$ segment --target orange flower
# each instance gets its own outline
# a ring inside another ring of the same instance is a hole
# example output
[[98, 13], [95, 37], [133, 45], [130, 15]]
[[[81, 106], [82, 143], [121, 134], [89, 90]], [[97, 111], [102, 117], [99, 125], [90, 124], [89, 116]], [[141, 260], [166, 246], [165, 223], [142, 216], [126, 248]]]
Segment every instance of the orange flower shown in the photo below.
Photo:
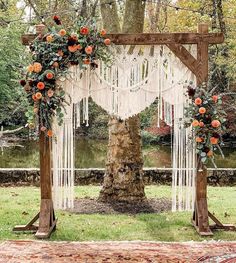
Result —
[[212, 137], [210, 139], [211, 144], [215, 144], [214, 145], [218, 143], [218, 138]]
[[66, 31], [65, 29], [61, 29], [59, 32], [59, 34], [61, 37], [65, 36], [67, 32]]
[[89, 29], [86, 27], [81, 27], [80, 32], [82, 35], [86, 35], [89, 34]]
[[102, 36], [106, 35], [106, 30], [104, 29], [103, 28], [100, 32], [101, 37]]
[[77, 45], [72, 45], [74, 46], [68, 46], [68, 50], [73, 53], [77, 51]]
[[34, 66], [33, 65], [29, 65], [27, 69], [28, 72], [33, 72], [34, 70]]
[[207, 111], [206, 110], [204, 107], [200, 107], [199, 109], [199, 113], [202, 114], [203, 114]]
[[202, 127], [204, 127], [204, 123], [203, 122], [199, 122], [199, 126]]
[[53, 134], [52, 130], [48, 130], [47, 133], [48, 137], [52, 137], [53, 135]]
[[54, 76], [52, 72], [48, 72], [46, 75], [46, 78], [49, 79], [53, 79]]
[[93, 50], [94, 49], [90, 46], [88, 46], [85, 48], [85, 52], [88, 54], [91, 54]]
[[42, 65], [40, 63], [36, 62], [33, 64], [34, 72], [38, 73], [42, 71]]
[[199, 124], [198, 120], [194, 120], [192, 123], [192, 126], [195, 127], [199, 126]]
[[110, 45], [111, 44], [111, 40], [107, 38], [107, 39], [104, 40], [105, 45]]
[[52, 35], [48, 35], [46, 38], [46, 41], [50, 43], [51, 42], [53, 41], [53, 36]]
[[43, 125], [40, 129], [42, 132], [46, 131], [46, 127], [44, 126]]
[[52, 98], [51, 97], [53, 96], [54, 92], [52, 89], [49, 89], [47, 92], [48, 97]]
[[83, 62], [84, 64], [89, 65], [90, 63], [90, 59], [86, 58], [88, 59], [84, 59]]
[[213, 151], [210, 150], [207, 154], [208, 157], [212, 157], [213, 155]]
[[212, 100], [216, 103], [218, 100], [218, 96], [217, 95], [213, 95], [212, 98]]
[[45, 88], [45, 84], [43, 82], [39, 82], [37, 85], [37, 87], [39, 90], [43, 90]]
[[57, 54], [62, 57], [64, 54], [62, 50], [58, 50]]
[[77, 50], [81, 50], [82, 48], [82, 47], [79, 43], [77, 46]]
[[42, 94], [39, 92], [38, 91], [35, 95], [35, 97], [38, 101], [39, 100], [42, 98]]
[[58, 62], [54, 62], [53, 65], [54, 68], [60, 67], [59, 66]]
[[202, 103], [202, 102], [201, 98], [196, 98], [195, 101], [196, 106], [197, 105], [201, 105]]
[[211, 123], [212, 127], [217, 128], [222, 124], [217, 120], [213, 120]]
[[196, 139], [195, 139], [197, 143], [200, 143], [204, 140], [200, 137], [196, 137]]
[[34, 101], [37, 101], [36, 95], [34, 94], [33, 93], [32, 98]]
[[76, 41], [78, 40], [78, 38], [77, 34], [73, 33], [72, 35], [71, 33], [71, 38]]

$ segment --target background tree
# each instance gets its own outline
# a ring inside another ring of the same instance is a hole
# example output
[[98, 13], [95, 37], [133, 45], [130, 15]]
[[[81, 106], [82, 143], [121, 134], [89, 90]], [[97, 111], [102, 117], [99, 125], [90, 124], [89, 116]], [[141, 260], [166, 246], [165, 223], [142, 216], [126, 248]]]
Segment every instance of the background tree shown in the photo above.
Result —
[[[99, 199], [103, 201], [139, 201], [145, 198], [143, 178], [143, 163], [141, 147], [140, 122], [140, 117], [137, 115], [124, 121], [114, 117], [110, 117], [108, 126], [109, 128], [109, 138], [106, 171], [103, 186], [100, 194]], [[145, 4], [140, 1], [127, 0], [126, 2], [122, 30], [123, 33], [143, 33]], [[111, 7], [105, 5], [106, 1], [105, 0], [101, 0], [101, 12], [105, 28], [110, 32], [120, 32], [120, 27], [119, 18], [117, 12], [117, 6], [115, 2], [113, 2]]]

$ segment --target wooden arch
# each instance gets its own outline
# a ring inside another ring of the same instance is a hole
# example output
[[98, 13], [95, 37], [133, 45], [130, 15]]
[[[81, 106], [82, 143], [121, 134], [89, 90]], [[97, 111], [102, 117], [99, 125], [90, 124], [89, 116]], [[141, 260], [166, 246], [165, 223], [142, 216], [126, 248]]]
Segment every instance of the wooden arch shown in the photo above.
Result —
[[[208, 51], [209, 45], [223, 43], [224, 39], [223, 33], [208, 33], [208, 24], [198, 24], [198, 33], [163, 33], [151, 34], [147, 33], [139, 34], [108, 34], [107, 36], [115, 45], [167, 45], [170, 50], [179, 58], [186, 67], [191, 70], [196, 77], [198, 85], [208, 80]], [[17, 231], [25, 231], [30, 230], [36, 232], [35, 236], [38, 238], [48, 238], [52, 232], [56, 227], [56, 221], [53, 207], [51, 179], [51, 142], [49, 138], [45, 136], [43, 132], [40, 132], [40, 137], [39, 141], [40, 145], [40, 178], [41, 200], [40, 212], [25, 226], [17, 226], [12, 230]], [[232, 225], [224, 225], [218, 220], [208, 211], [207, 198], [207, 170], [202, 164], [197, 168], [196, 185], [196, 197], [195, 206], [192, 219], [192, 222], [198, 233], [203, 236], [208, 236], [213, 235], [211, 229], [215, 229], [236, 230], [236, 228]], [[44, 25], [38, 25], [36, 28], [36, 35], [28, 34], [22, 36], [22, 44], [27, 45], [34, 40], [37, 35], [43, 33]], [[197, 58], [193, 57], [190, 53], [184, 46], [186, 44], [193, 44], [197, 45]], [[209, 217], [213, 220], [215, 224], [210, 226], [209, 223]], [[33, 224], [39, 219], [39, 225], [37, 226]]]

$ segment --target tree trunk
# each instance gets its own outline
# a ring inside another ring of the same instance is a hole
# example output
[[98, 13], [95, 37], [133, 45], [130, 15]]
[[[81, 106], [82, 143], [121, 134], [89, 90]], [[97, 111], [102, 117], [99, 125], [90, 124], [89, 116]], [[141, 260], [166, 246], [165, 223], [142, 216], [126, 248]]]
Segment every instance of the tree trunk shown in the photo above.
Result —
[[[109, 119], [109, 139], [106, 169], [103, 186], [99, 198], [102, 201], [141, 201], [145, 199], [144, 185], [143, 180], [143, 162], [141, 145], [140, 124], [140, 118], [138, 114], [137, 116], [132, 117], [127, 120], [123, 121], [113, 117]], [[138, 33], [143, 32], [144, 16], [144, 5], [141, 1], [127, 0], [126, 2], [124, 20], [122, 30], [123, 33]], [[105, 28], [114, 33], [119, 31], [120, 27], [115, 2], [110, 9], [101, 8]], [[106, 1], [101, 1], [101, 3]]]

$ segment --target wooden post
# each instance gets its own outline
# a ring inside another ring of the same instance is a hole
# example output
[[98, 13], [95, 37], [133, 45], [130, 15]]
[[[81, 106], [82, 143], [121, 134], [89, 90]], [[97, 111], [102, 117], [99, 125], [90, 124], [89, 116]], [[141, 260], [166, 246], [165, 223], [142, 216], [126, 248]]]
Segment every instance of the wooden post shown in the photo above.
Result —
[[[209, 227], [208, 213], [207, 198], [207, 170], [203, 163], [200, 161], [200, 157], [198, 155], [198, 164], [196, 168], [197, 169], [196, 180], [196, 196], [195, 207], [193, 217], [193, 223], [200, 235], [204, 235], [206, 236], [213, 235]], [[203, 38], [197, 45], [197, 55], [198, 65], [197, 84], [199, 87], [203, 82], [207, 82], [208, 78], [208, 42], [203, 42]], [[208, 34], [208, 24], [198, 24], [198, 33], [203, 34]]]
[[56, 226], [55, 214], [54, 213], [52, 197], [52, 183], [51, 160], [51, 140], [44, 132], [40, 132], [39, 144], [40, 146], [40, 179], [41, 199], [41, 203], [39, 217], [39, 225], [38, 230], [35, 235], [38, 238], [48, 238], [53, 230], [55, 230]]
[[[194, 211], [192, 221], [194, 226], [199, 234], [203, 236], [212, 236], [213, 234], [211, 230], [212, 229], [236, 230], [235, 226], [231, 225], [224, 225], [218, 220], [208, 211], [207, 198], [207, 169], [204, 164], [200, 161], [200, 157], [198, 155], [198, 160], [196, 180], [196, 198]], [[209, 43], [204, 41], [205, 39], [202, 37], [200, 42], [197, 45], [197, 58], [198, 62], [197, 71], [197, 85], [201, 85], [203, 82], [207, 83], [208, 79], [208, 49]], [[208, 24], [198, 24], [198, 33], [203, 35], [208, 33]], [[209, 217], [216, 223], [210, 226], [209, 223]]]
[[[51, 138], [47, 137], [45, 133], [39, 130], [40, 162], [40, 186], [41, 198], [40, 211], [27, 225], [19, 226], [15, 226], [12, 231], [31, 231], [36, 232], [35, 236], [38, 238], [43, 239], [50, 237], [51, 233], [56, 229], [56, 222], [52, 198], [52, 182], [51, 159]], [[41, 24], [36, 26], [36, 31], [37, 35], [44, 33], [45, 25]], [[33, 224], [39, 219], [39, 225], [37, 226]]]

